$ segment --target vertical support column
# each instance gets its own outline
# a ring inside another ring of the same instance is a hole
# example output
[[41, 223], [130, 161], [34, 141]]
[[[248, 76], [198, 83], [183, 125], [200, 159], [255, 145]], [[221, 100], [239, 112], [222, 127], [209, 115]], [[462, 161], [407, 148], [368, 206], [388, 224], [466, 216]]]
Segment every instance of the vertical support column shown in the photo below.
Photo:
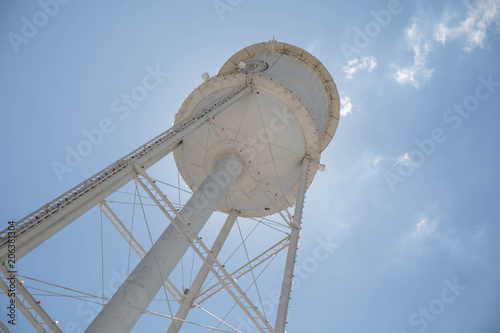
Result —
[[276, 321], [275, 332], [278, 333], [284, 333], [285, 329], [286, 319], [290, 296], [294, 268], [300, 230], [300, 222], [301, 224], [303, 205], [305, 196], [306, 184], [310, 159], [307, 155], [303, 160], [298, 192], [295, 208], [294, 217], [295, 223], [293, 223], [291, 227], [290, 240], [287, 257], [279, 304]]
[[[182, 328], [183, 320], [187, 317], [194, 299], [200, 291], [206, 278], [210, 271], [209, 266], [204, 263], [200, 269], [195, 279], [176, 314], [167, 332], [168, 333], [177, 333]], [[231, 230], [238, 214], [233, 210], [229, 215], [226, 221], [212, 247], [211, 251], [214, 257], [217, 257]], [[210, 256], [207, 256], [207, 260], [208, 264], [212, 265], [213, 261]]]
[[[189, 247], [183, 236], [176, 229], [174, 223], [180, 228], [188, 239], [192, 239], [191, 235], [183, 226], [179, 219], [175, 218], [136, 267], [87, 329], [87, 333], [116, 333], [129, 332], [133, 327], [158, 291]], [[228, 156], [221, 159], [183, 208], [179, 214], [189, 223], [193, 231], [199, 233], [212, 213], [225, 196], [230, 188], [241, 172], [241, 166], [234, 156]]]

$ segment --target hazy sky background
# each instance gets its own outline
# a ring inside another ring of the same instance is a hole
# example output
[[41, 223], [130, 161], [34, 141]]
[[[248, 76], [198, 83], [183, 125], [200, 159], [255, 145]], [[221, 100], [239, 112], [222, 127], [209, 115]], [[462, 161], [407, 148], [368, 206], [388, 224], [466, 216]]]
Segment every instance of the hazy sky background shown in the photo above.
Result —
[[[0, 153], [3, 171], [0, 183], [2, 229], [7, 228], [7, 221], [20, 219], [170, 127], [176, 113], [186, 96], [202, 82], [201, 73], [215, 75], [228, 58], [245, 46], [275, 38], [308, 50], [326, 66], [337, 84], [342, 104], [342, 115], [336, 135], [321, 157], [327, 171], [318, 174], [307, 195], [298, 265], [302, 265], [300, 258], [314, 258], [315, 249], [325, 242], [335, 243], [335, 250], [300, 279], [300, 286], [294, 290], [287, 333], [320, 332], [350, 333], [367, 332], [391, 333], [412, 332], [498, 333], [500, 329], [500, 241], [499, 211], [500, 73], [500, 0], [440, 1], [247, 1], [72, 1], [47, 8], [53, 15], [38, 14], [49, 0], [13, 2], [0, 0]], [[94, 209], [22, 259], [17, 266], [21, 274], [95, 294], [101, 289], [100, 213]], [[82, 301], [40, 296], [43, 306], [65, 332], [82, 332], [92, 311], [82, 308]], [[104, 221], [105, 287], [121, 276], [127, 264], [128, 248], [110, 224]], [[82, 161], [58, 178], [53, 163], [65, 163], [67, 148], [74, 149], [85, 137], [82, 131], [94, 129], [106, 118], [111, 120], [112, 128]], [[127, 115], [113, 112], [113, 103], [141, 82], [150, 69], [157, 69], [166, 73], [156, 88]], [[133, 332], [165, 332], [170, 320], [144, 315]], [[34, 331], [18, 312], [15, 332]], [[7, 298], [2, 294], [0, 318], [5, 324]], [[167, 223], [161, 220], [152, 230], [157, 237]], [[207, 332], [211, 331], [187, 325], [184, 332]], [[27, 27], [37, 20], [39, 26], [35, 32]], [[154, 309], [169, 314], [164, 303]], [[177, 181], [170, 156], [169, 170]]]

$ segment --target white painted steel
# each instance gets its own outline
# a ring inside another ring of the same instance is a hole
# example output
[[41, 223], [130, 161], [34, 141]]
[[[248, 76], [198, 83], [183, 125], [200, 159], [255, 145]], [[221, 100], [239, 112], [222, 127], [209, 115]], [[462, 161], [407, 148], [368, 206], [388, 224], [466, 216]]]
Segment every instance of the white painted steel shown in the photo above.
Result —
[[[233, 282], [239, 279], [252, 270], [255, 269], [268, 260], [272, 258], [287, 247], [289, 242], [289, 236], [286, 237], [245, 264], [232, 273], [230, 274], [231, 279], [227, 280], [227, 278], [224, 282], [229, 285], [232, 278]], [[208, 287], [201, 293], [196, 297], [195, 302], [200, 304], [204, 302], [215, 295], [215, 294], [224, 289], [223, 283], [219, 282], [209, 287]]]
[[[206, 244], [199, 238], [193, 229], [188, 224], [181, 214], [177, 211], [173, 205], [159, 189], [156, 185], [145, 172], [141, 171], [140, 174], [146, 179], [148, 183], [154, 189], [150, 190], [139, 179], [140, 183], [154, 202], [180, 233], [185, 240], [190, 245], [193, 250], [224, 287], [229, 294], [236, 302], [254, 324], [257, 329], [262, 333], [266, 330], [270, 333], [274, 333], [274, 330], [264, 316], [252, 302], [247, 295], [236, 282], [230, 275], [224, 267], [210, 251]], [[166, 204], [180, 221], [182, 225], [178, 225], [177, 221], [172, 218], [163, 205], [160, 200]], [[189, 239], [185, 231], [186, 231], [193, 237]], [[207, 260], [209, 258], [213, 263], [212, 267]], [[229, 280], [229, 283], [225, 282]]]
[[243, 60], [249, 67], [254, 66], [257, 73], [279, 82], [290, 89], [300, 98], [314, 118], [319, 130], [319, 136], [321, 140], [321, 152], [325, 149], [335, 134], [340, 115], [340, 104], [338, 92], [334, 81], [329, 72], [319, 60], [308, 52], [296, 46], [281, 42], [271, 41], [252, 45], [244, 48], [231, 57], [220, 70], [218, 75], [230, 73], [236, 70], [239, 63]]
[[[19, 299], [16, 294], [12, 299], [14, 299], [16, 306], [37, 332], [42, 333], [46, 333], [47, 331], [31, 312], [29, 310], [20, 299]], [[7, 295], [9, 292], [9, 288], [1, 278], [0, 280], [0, 289]]]
[[0, 319], [0, 329], [1, 329], [0, 331], [3, 330], [2, 332], [7, 333], [11, 333], [11, 332]]
[[[97, 205], [115, 227], [118, 231], [131, 247], [138, 255], [141, 259], [145, 256], [147, 252], [144, 248], [137, 240], [123, 223], [105, 201], [103, 201]], [[181, 299], [182, 294], [171, 280], [167, 278], [164, 286], [170, 293], [175, 299], [179, 304]]]
[[302, 164], [302, 169], [294, 214], [294, 218], [297, 223], [292, 226], [290, 236], [290, 240], [284, 273], [280, 298], [278, 307], [275, 331], [277, 333], [284, 333], [285, 329], [286, 319], [290, 298], [292, 283], [297, 251], [298, 242], [300, 231], [300, 223], [301, 225], [303, 207], [306, 189], [306, 181], [309, 174], [310, 158], [305, 157]]
[[209, 105], [221, 95], [243, 82], [251, 82], [251, 92], [229, 107], [220, 115], [213, 117], [203, 126], [183, 139], [182, 143], [173, 152], [179, 171], [190, 188], [194, 191], [207, 175], [220, 155], [231, 153], [239, 159], [245, 169], [245, 173], [235, 183], [218, 209], [225, 212], [235, 209], [240, 211], [241, 216], [250, 217], [272, 215], [292, 205], [296, 199], [302, 160], [305, 155], [310, 155], [312, 172], [305, 186], [311, 185], [320, 157], [320, 153], [329, 144], [337, 126], [339, 115], [339, 101], [336, 87], [329, 73], [317, 59], [302, 49], [284, 43], [270, 42], [250, 46], [237, 53], [227, 61], [217, 76], [208, 80], [201, 85], [186, 99], [176, 117], [176, 123], [180, 122], [201, 106]]
[[[223, 289], [234, 299], [259, 332], [284, 332], [305, 191], [311, 184], [317, 170], [325, 170], [319, 162], [321, 153], [330, 142], [337, 128], [340, 107], [338, 93], [334, 82], [327, 70], [314, 56], [295, 46], [275, 41], [248, 46], [234, 55], [224, 64], [217, 76], [211, 78], [205, 73], [202, 78], [206, 81], [190, 94], [175, 117], [175, 126], [16, 223], [17, 258], [21, 257], [49, 238], [98, 203], [113, 224], [140, 256], [144, 256], [144, 250], [103, 200], [134, 177], [171, 223], [90, 326], [86, 332], [129, 332], [190, 246], [204, 263], [188, 293], [183, 298], [172, 282], [170, 291], [181, 305], [168, 332], [177, 332], [192, 307]], [[261, 217], [277, 213], [288, 223], [291, 230], [289, 235], [230, 275], [216, 258], [234, 222], [235, 212], [244, 217]], [[288, 250], [275, 329], [270, 326], [265, 314], [260, 312], [236, 281], [240, 276], [268, 260], [288, 245]], [[183, 180], [195, 193], [179, 213], [144, 171], [172, 151]], [[196, 236], [214, 209], [231, 214], [211, 250]], [[210, 270], [219, 282], [200, 294], [200, 289]], [[239, 171], [224, 180], [213, 180], [229, 164]], [[7, 229], [0, 232], [0, 259], [6, 255]], [[294, 218], [287, 221], [285, 215], [291, 216], [287, 209], [296, 202]], [[166, 205], [171, 209], [175, 219], [166, 211]], [[40, 331], [40, 322], [32, 323]]]
[[[189, 246], [173, 224], [181, 224], [177, 217], [167, 228], [113, 296], [86, 331], [90, 333], [104, 332], [109, 333], [129, 332], [135, 324], [184, 254]], [[197, 234], [202, 228], [222, 198], [226, 195], [227, 191], [241, 172], [238, 162], [230, 155], [221, 159], [207, 178], [182, 209], [180, 215], [191, 224], [191, 229]], [[190, 235], [186, 235], [190, 239], [194, 238]]]
[[[25, 317], [33, 326], [37, 331], [45, 333], [47, 332], [62, 333], [61, 329], [57, 325], [19, 280], [14, 275], [14, 284], [17, 290], [17, 294], [14, 294], [13, 298], [15, 302], [16, 307], [22, 312]], [[1, 277], [0, 280], [0, 288], [7, 296], [9, 293], [9, 288], [5, 283]], [[0, 272], [7, 277], [10, 277], [11, 275], [4, 265], [0, 265]], [[18, 295], [22, 296], [22, 301], [18, 296]]]
[[[202, 265], [196, 277], [184, 298], [180, 307], [177, 312], [166, 333], [175, 333], [179, 332], [192, 306], [194, 300], [199, 293], [210, 271], [209, 266], [205, 264], [206, 265]], [[211, 251], [214, 257], [217, 257], [231, 230], [237, 217], [236, 211], [232, 211], [229, 215], [213, 245]], [[206, 260], [210, 266], [214, 264], [211, 258], [207, 256]]]
[[[203, 124], [209, 117], [215, 115], [247, 93], [249, 85], [245, 82], [238, 86], [222, 95], [211, 105], [204, 108], [198, 108], [190, 118], [184, 120], [117, 161], [32, 213], [15, 223], [16, 233], [16, 258], [19, 259], [68, 225], [131, 180], [136, 174], [133, 166], [137, 163], [147, 169], [171, 152], [179, 143], [183, 137]], [[8, 227], [0, 232], [0, 258], [5, 258], [7, 253], [8, 237]]]

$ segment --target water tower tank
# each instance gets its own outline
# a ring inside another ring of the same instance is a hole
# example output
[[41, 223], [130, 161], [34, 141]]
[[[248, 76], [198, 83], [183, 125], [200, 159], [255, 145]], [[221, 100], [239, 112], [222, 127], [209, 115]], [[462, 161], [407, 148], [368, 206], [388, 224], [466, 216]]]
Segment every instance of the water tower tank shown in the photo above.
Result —
[[321, 62], [305, 50], [292, 45], [273, 41], [251, 45], [234, 54], [223, 66], [216, 77], [203, 76], [207, 80], [191, 93], [181, 107], [175, 118], [176, 124], [186, 119], [190, 115], [208, 106], [232, 90], [245, 83], [250, 85], [248, 92], [215, 116], [199, 129], [185, 137], [173, 153], [180, 173], [188, 186], [195, 191], [222, 157], [231, 154], [241, 161], [244, 171], [234, 184], [218, 207], [220, 211], [229, 213], [232, 208], [240, 211], [240, 216], [253, 217], [273, 214], [295, 203], [303, 157], [309, 155], [312, 161], [307, 186], [311, 183], [319, 165], [320, 155], [334, 136], [339, 120], [339, 96], [333, 79]]

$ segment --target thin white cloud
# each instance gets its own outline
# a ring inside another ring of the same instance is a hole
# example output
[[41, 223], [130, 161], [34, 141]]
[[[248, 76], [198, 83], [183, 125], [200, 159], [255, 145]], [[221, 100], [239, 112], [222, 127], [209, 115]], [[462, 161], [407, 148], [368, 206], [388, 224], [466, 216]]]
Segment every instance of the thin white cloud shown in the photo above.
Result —
[[374, 177], [378, 175], [383, 169], [382, 161], [386, 159], [379, 155], [374, 155], [371, 153], [365, 153], [351, 166], [350, 173], [353, 179], [356, 180], [352, 182], [360, 186], [364, 186], [367, 181], [375, 179]]
[[436, 41], [445, 44], [447, 40], [451, 40], [459, 38], [464, 38], [466, 43], [465, 48], [468, 51], [478, 47], [482, 48], [489, 29], [493, 25], [500, 25], [500, 0], [478, 0], [471, 4], [466, 3], [467, 11], [465, 19], [454, 26], [447, 25], [451, 18], [448, 16], [443, 17], [442, 21], [437, 26], [434, 37]]
[[414, 19], [411, 27], [406, 32], [406, 39], [412, 49], [413, 55], [413, 64], [407, 67], [401, 67], [395, 66], [397, 69], [395, 76], [396, 81], [401, 84], [409, 83], [418, 89], [429, 80], [432, 76], [434, 68], [427, 68], [426, 61], [431, 49], [431, 42], [426, 40], [416, 19]]
[[363, 180], [363, 181], [379, 174], [381, 170], [380, 162], [383, 160], [383, 156], [378, 155], [365, 154], [359, 162], [360, 175], [358, 179]]
[[422, 212], [417, 214], [416, 215], [411, 225], [411, 229], [401, 235], [400, 242], [400, 246], [417, 254], [424, 254], [427, 248], [432, 244], [442, 243], [445, 238], [438, 230], [439, 220], [441, 220], [430, 211], [435, 210], [428, 207]]
[[495, 25], [497, 34], [500, 27], [500, 0], [475, 0], [470, 2], [465, 2], [466, 10], [465, 17], [462, 21], [456, 22], [452, 22], [455, 16], [448, 13], [437, 19], [431, 13], [422, 11], [418, 16], [412, 18], [412, 23], [410, 27], [406, 32], [406, 40], [412, 49], [413, 57], [413, 64], [406, 67], [393, 66], [397, 69], [394, 78], [399, 84], [410, 84], [418, 89], [428, 82], [433, 75], [434, 69], [428, 66], [428, 57], [437, 43], [444, 45], [447, 41], [456, 39], [464, 41], [464, 46], [465, 50], [469, 51], [477, 47], [483, 47], [489, 33]]
[[427, 218], [421, 218], [415, 225], [413, 229], [411, 234], [414, 241], [419, 241], [427, 237], [433, 233], [436, 230], [437, 222], [435, 219], [430, 219], [426, 217]]
[[370, 160], [370, 161], [373, 166], [377, 166], [383, 159], [383, 157], [379, 155], [375, 156]]
[[394, 166], [399, 165], [409, 166], [416, 167], [419, 165], [415, 163], [414, 163], [409, 156], [408, 152], [404, 154], [400, 155], [401, 156], [397, 157], [396, 162], [394, 165]]
[[451, 197], [449, 197], [447, 191], [441, 193], [442, 197], [438, 202], [434, 202], [415, 214], [406, 227], [395, 244], [395, 248], [390, 251], [394, 263], [399, 264], [408, 262], [409, 258], [426, 255], [445, 252], [454, 257], [462, 260], [475, 261], [484, 261], [482, 257], [477, 255], [478, 252], [471, 252], [469, 248], [481, 249], [485, 249], [485, 231], [484, 222], [478, 221], [478, 225], [470, 228], [457, 227], [454, 222], [446, 216], [446, 212], [450, 204]]
[[393, 166], [400, 164], [410, 164], [415, 166], [414, 162], [411, 161], [408, 154], [404, 154], [398, 157], [384, 157], [380, 155], [370, 155], [363, 157], [363, 167], [367, 169], [376, 170], [376, 174], [382, 171], [392, 164], [395, 160], [396, 161]]
[[351, 102], [350, 97], [346, 96], [340, 99], [341, 108], [340, 111], [340, 116], [346, 116], [352, 112], [352, 110], [353, 106]]
[[[413, 255], [425, 255], [436, 251], [445, 250], [451, 255], [463, 258], [471, 258], [464, 247], [463, 240], [463, 235], [458, 235], [455, 229], [447, 222], [445, 217], [435, 215], [435, 211], [436, 207], [426, 207], [424, 211], [416, 215], [411, 227], [407, 232], [402, 234], [399, 241], [401, 248], [405, 250], [401, 252], [402, 256], [406, 252]], [[466, 238], [472, 238], [468, 236]]]
[[372, 72], [377, 66], [377, 62], [375, 57], [371, 56], [369, 57], [367, 56], [360, 59], [357, 58], [350, 60], [346, 66], [343, 66], [342, 70], [346, 73], [346, 79], [352, 79], [354, 76], [354, 74], [360, 71], [365, 69], [369, 72]]

